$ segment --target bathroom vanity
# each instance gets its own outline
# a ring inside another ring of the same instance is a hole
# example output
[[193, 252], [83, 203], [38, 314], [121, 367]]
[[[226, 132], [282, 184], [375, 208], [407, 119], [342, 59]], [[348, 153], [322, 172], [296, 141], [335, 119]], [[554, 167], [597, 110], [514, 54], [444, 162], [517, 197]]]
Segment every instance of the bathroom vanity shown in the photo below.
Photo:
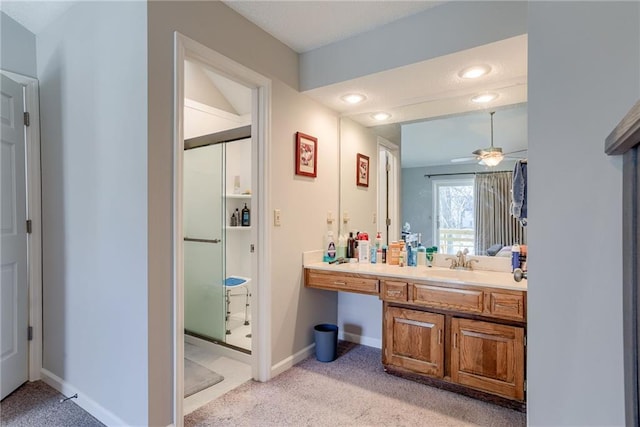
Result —
[[305, 263], [303, 284], [307, 287], [372, 295], [376, 295], [383, 301], [382, 360], [385, 370], [389, 373], [519, 410], [525, 411], [526, 281], [515, 282], [511, 273], [488, 271], [462, 271], [439, 267], [401, 267], [383, 264], [352, 264], [330, 265], [326, 263]]

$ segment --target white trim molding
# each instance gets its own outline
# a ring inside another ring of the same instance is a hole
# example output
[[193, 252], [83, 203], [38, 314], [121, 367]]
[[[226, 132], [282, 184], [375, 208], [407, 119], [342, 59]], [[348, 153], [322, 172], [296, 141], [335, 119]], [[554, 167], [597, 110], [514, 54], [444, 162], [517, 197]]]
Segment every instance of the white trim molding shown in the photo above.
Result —
[[34, 381], [41, 378], [43, 329], [42, 322], [42, 236], [41, 213], [41, 181], [39, 97], [39, 84], [37, 79], [7, 71], [0, 70], [2, 74], [21, 84], [25, 87], [25, 106], [30, 118], [30, 125], [26, 127], [27, 187], [27, 218], [32, 220], [32, 232], [28, 235], [28, 255], [29, 325], [33, 330], [32, 340], [28, 342], [29, 363], [29, 380]]
[[306, 347], [292, 355], [284, 359], [271, 367], [271, 376], [272, 378], [284, 372], [305, 359], [310, 356], [314, 354], [315, 348], [315, 343]]
[[382, 340], [379, 338], [374, 338], [340, 331], [337, 337], [341, 340], [376, 348], [381, 349], [382, 347]]
[[107, 426], [124, 426], [128, 424], [113, 413], [102, 406], [86, 394], [81, 390], [66, 382], [56, 375], [46, 369], [42, 369], [42, 380], [47, 384], [55, 389], [65, 396], [70, 397], [77, 393], [78, 397], [73, 399], [73, 403], [78, 405]]
[[183, 65], [186, 58], [195, 59], [211, 67], [218, 73], [252, 89], [252, 149], [254, 154], [252, 161], [253, 170], [258, 172], [252, 175], [252, 186], [256, 189], [257, 225], [252, 231], [252, 240], [255, 247], [255, 255], [252, 260], [252, 267], [260, 285], [255, 287], [253, 294], [255, 304], [251, 304], [252, 318], [257, 320], [252, 323], [252, 353], [251, 362], [253, 379], [260, 381], [266, 381], [271, 378], [271, 306], [270, 233], [267, 218], [270, 206], [267, 196], [270, 190], [270, 130], [271, 80], [175, 31], [174, 36], [174, 113], [173, 230], [173, 281], [174, 313], [172, 333], [174, 338], [174, 417], [173, 424], [179, 427], [183, 425], [184, 337], [183, 231], [183, 180], [184, 118], [183, 114], [185, 103], [184, 77]]

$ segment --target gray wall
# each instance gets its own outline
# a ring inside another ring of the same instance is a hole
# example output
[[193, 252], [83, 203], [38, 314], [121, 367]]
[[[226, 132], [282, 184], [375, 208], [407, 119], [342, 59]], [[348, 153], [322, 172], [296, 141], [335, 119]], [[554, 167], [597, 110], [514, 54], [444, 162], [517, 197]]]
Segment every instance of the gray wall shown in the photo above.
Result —
[[79, 402], [92, 401], [126, 425], [144, 425], [148, 424], [147, 315], [147, 121], [146, 4], [142, 2], [83, 2], [74, 6], [38, 35], [37, 43], [40, 96], [42, 163], [43, 280], [44, 337], [43, 367], [79, 391]]
[[[441, 174], [475, 172], [488, 172], [489, 168], [475, 164], [462, 164], [447, 166], [439, 166], [408, 168], [402, 168], [402, 181], [401, 199], [402, 225], [407, 221], [411, 226], [411, 231], [415, 233], [422, 233], [422, 243], [426, 246], [438, 245], [433, 238], [433, 182], [437, 180], [463, 178], [473, 179], [473, 175], [446, 176], [427, 178], [426, 174]], [[503, 161], [491, 171], [513, 171], [514, 161]]]
[[529, 2], [529, 92], [528, 96], [529, 138], [529, 242], [528, 345], [528, 419], [531, 426], [603, 426], [624, 425], [623, 389], [621, 220], [622, 186], [621, 159], [604, 155], [604, 139], [640, 96], [640, 2]]
[[526, 32], [527, 9], [525, 1], [450, 1], [412, 16], [398, 20], [382, 27], [311, 51], [300, 55], [300, 90], [307, 90], [373, 73], [406, 65], [520, 35]]
[[0, 68], [4, 70], [32, 77], [36, 77], [36, 36], [3, 12], [0, 12]]

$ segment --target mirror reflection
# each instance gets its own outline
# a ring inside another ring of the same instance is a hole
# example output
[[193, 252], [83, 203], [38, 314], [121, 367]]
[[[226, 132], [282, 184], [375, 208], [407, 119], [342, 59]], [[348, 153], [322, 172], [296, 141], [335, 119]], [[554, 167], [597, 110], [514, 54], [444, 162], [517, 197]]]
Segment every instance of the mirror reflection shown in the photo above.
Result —
[[[512, 198], [514, 175], [518, 187], [527, 168], [526, 45], [526, 37], [509, 40], [512, 58], [495, 59], [485, 47], [488, 56], [478, 62], [492, 64], [491, 70], [500, 69], [495, 63], [513, 61], [525, 64], [519, 69], [519, 76], [510, 76], [490, 85], [491, 91], [481, 91], [497, 97], [482, 105], [474, 105], [471, 94], [479, 92], [479, 86], [470, 87], [468, 91], [453, 91], [439, 100], [440, 106], [436, 108], [433, 101], [396, 106], [401, 113], [394, 119], [394, 114], [381, 125], [377, 125], [361, 111], [355, 114], [344, 113], [340, 123], [341, 164], [340, 187], [340, 234], [363, 231], [372, 236], [381, 230], [384, 243], [402, 239], [429, 247], [437, 245], [439, 253], [452, 254], [465, 249], [476, 255], [497, 255], [502, 248], [517, 244], [526, 244], [526, 204], [523, 211], [518, 198]], [[358, 185], [357, 154], [366, 155], [369, 159], [368, 186]], [[424, 111], [424, 117], [418, 117], [418, 111]], [[402, 113], [409, 110], [413, 115], [408, 116]]]

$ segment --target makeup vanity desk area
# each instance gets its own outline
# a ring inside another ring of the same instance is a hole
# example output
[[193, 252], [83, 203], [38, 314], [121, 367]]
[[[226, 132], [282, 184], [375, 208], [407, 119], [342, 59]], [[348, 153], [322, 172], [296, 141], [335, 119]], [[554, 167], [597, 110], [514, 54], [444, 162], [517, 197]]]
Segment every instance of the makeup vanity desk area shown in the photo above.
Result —
[[401, 267], [383, 264], [360, 264], [356, 263], [335, 265], [319, 262], [305, 262], [304, 267], [304, 286], [311, 288], [376, 295], [383, 301], [382, 350], [382, 362], [386, 371], [392, 374], [522, 411], [526, 409], [526, 391], [525, 368], [527, 281], [516, 282], [511, 273], [478, 270], [470, 271], [453, 270], [441, 267]]

